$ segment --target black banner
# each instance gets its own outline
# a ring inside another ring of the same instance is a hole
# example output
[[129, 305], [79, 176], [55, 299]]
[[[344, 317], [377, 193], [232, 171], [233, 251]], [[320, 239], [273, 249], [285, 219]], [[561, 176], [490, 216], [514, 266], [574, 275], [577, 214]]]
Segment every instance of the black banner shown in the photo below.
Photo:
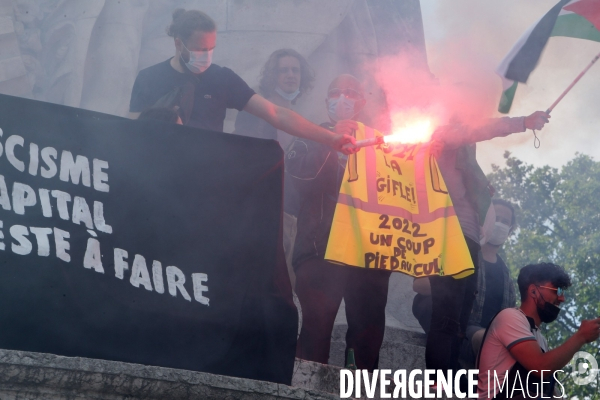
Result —
[[277, 143], [152, 121], [137, 121], [0, 94], [0, 348], [52, 353], [179, 368], [291, 384], [297, 329], [297, 315], [286, 270], [281, 241], [282, 153]]

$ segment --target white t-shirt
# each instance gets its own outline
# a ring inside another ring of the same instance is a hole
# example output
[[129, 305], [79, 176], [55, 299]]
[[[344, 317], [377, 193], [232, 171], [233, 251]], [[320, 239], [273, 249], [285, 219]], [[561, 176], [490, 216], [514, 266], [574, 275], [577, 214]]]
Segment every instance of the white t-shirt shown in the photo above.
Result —
[[[505, 376], [517, 361], [512, 356], [509, 350], [515, 345], [524, 341], [536, 341], [545, 353], [548, 349], [546, 340], [542, 335], [538, 328], [533, 328], [533, 332], [530, 324], [526, 316], [520, 309], [514, 308], [509, 308], [501, 311], [492, 322], [489, 329], [480, 354], [478, 389], [479, 399], [492, 399], [494, 396], [494, 387], [496, 387], [496, 394], [500, 392], [497, 382], [503, 382]], [[488, 370], [489, 372], [489, 394], [488, 391]], [[494, 376], [494, 370], [497, 377], [497, 381]]]

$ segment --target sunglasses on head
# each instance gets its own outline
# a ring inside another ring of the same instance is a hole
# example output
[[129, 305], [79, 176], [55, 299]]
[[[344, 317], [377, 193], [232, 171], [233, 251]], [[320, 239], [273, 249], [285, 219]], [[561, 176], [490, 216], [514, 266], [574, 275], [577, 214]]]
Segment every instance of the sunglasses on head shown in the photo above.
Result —
[[561, 297], [560, 296], [564, 295], [565, 290], [562, 287], [556, 288], [544, 286], [539, 285], [541, 286], [538, 287], [543, 288], [549, 289], [557, 292], [557, 296]]

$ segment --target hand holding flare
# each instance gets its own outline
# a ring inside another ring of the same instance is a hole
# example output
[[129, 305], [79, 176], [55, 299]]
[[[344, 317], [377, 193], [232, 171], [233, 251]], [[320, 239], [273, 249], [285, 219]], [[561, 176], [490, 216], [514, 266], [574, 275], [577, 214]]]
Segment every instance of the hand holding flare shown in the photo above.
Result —
[[400, 143], [404, 144], [425, 143], [430, 140], [435, 128], [433, 121], [428, 118], [424, 117], [419, 119], [405, 123], [403, 127], [396, 128], [393, 134], [389, 135], [365, 139], [357, 141], [354, 145], [357, 149], [359, 148], [383, 144], [389, 144]]

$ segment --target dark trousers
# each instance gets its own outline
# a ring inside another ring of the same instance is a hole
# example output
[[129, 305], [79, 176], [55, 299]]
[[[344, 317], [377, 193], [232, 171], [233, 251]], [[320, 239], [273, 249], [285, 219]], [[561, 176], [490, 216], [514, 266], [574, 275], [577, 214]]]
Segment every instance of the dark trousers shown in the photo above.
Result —
[[313, 258], [301, 263], [296, 269], [296, 293], [300, 302], [302, 311], [302, 326], [297, 346], [296, 357], [325, 364], [329, 359], [331, 335], [336, 315], [343, 297], [345, 302], [348, 330], [346, 336], [346, 357], [349, 348], [353, 348], [357, 368], [371, 370], [378, 368], [379, 354], [385, 330], [385, 307], [387, 302], [388, 286], [391, 271], [367, 270], [362, 268], [336, 265], [320, 259]]
[[431, 325], [432, 304], [432, 300], [431, 295], [425, 295], [417, 293], [413, 300], [412, 308], [412, 312], [414, 316], [418, 321], [427, 336], [429, 333]]
[[475, 267], [475, 273], [466, 278], [456, 279], [449, 276], [430, 276], [432, 299], [432, 310], [430, 330], [427, 337], [426, 348], [426, 365], [428, 369], [454, 370], [458, 369], [458, 359], [461, 341], [465, 336], [465, 332], [475, 297], [477, 281], [477, 271], [478, 253], [480, 249], [479, 244], [469, 238], [465, 238]]

